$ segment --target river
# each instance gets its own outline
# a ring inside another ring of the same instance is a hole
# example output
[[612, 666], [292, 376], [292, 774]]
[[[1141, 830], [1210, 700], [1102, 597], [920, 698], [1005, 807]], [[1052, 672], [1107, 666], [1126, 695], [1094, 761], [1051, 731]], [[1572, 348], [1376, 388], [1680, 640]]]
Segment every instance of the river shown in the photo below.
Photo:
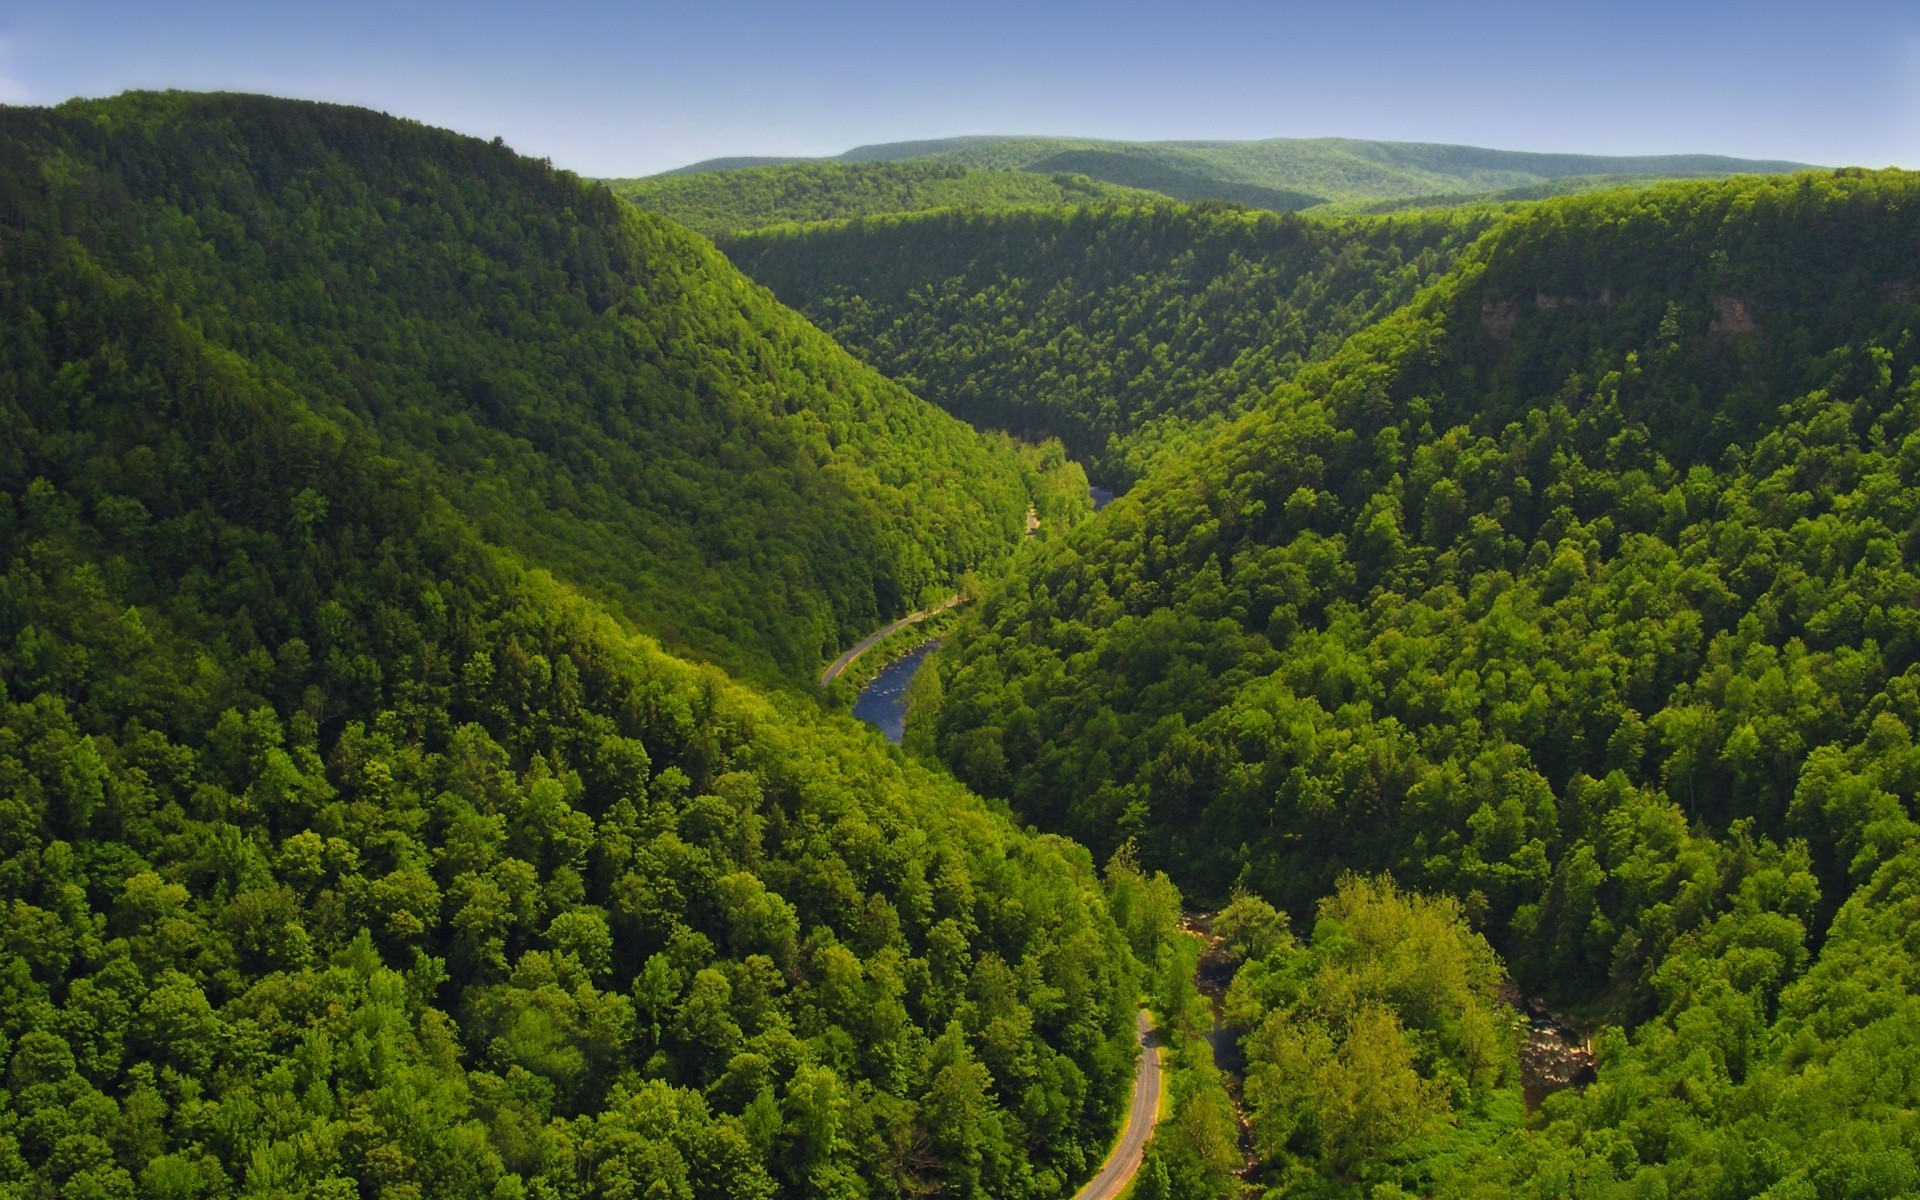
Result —
[[[852, 709], [853, 716], [877, 727], [889, 741], [898, 744], [903, 740], [907, 692], [915, 675], [931, 651], [939, 644], [935, 638], [890, 664], [861, 691]], [[1090, 492], [1095, 511], [1102, 509], [1114, 498], [1115, 493], [1109, 489], [1092, 485]]]
[[940, 643], [938, 638], [922, 645], [889, 665], [862, 690], [853, 707], [854, 716], [877, 727], [889, 741], [897, 744], [902, 741], [906, 714], [907, 691], [916, 673], [928, 655]]

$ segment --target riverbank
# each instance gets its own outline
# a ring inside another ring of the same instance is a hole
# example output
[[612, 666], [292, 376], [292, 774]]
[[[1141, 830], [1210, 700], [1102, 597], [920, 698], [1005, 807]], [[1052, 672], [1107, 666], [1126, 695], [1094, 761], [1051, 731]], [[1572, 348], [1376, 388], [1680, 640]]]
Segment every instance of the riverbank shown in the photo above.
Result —
[[[898, 633], [923, 623], [936, 616], [947, 613], [968, 601], [970, 597], [960, 593], [937, 605], [902, 617], [869, 635], [843, 653], [824, 669], [819, 679], [819, 687], [823, 690], [828, 689], [869, 652]], [[880, 660], [882, 666], [916, 643], [910, 643]], [[930, 631], [922, 631], [921, 641], [936, 634]], [[878, 672], [878, 668], [865, 677], [869, 679]]]
[[[852, 716], [877, 728], [887, 740], [897, 745], [903, 743], [912, 687], [927, 657], [938, 647], [940, 639], [933, 636], [902, 656], [890, 660], [871, 681], [860, 690], [852, 705]], [[881, 662], [879, 654], [870, 657]]]

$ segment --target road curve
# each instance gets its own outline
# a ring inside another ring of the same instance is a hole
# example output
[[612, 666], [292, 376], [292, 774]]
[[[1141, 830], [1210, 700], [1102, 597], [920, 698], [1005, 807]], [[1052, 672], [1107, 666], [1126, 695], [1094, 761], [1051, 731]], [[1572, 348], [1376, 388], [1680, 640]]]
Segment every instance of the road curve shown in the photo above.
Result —
[[1074, 1200], [1114, 1200], [1127, 1188], [1141, 1164], [1145, 1147], [1158, 1120], [1161, 1088], [1161, 1076], [1157, 1038], [1143, 1009], [1137, 1016], [1137, 1028], [1142, 1050], [1130, 1108], [1123, 1131], [1098, 1174], [1076, 1194]]
[[891, 634], [910, 625], [916, 624], [935, 614], [952, 608], [964, 602], [966, 596], [956, 595], [934, 607], [907, 615], [887, 625], [867, 636], [836, 659], [822, 673], [819, 680], [820, 688], [825, 689], [848, 667], [866, 651]]

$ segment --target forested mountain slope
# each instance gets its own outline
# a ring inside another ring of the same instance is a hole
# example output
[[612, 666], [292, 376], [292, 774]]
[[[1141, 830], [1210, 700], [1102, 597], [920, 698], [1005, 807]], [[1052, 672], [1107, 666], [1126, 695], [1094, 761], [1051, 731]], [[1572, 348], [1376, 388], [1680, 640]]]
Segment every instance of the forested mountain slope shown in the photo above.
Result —
[[[404, 190], [446, 175], [446, 159], [406, 167], [393, 195], [318, 152], [323, 131], [370, 155], [459, 144], [367, 116], [301, 106], [173, 99], [6, 116], [9, 192], [0, 211], [0, 1156], [0, 1191], [19, 1196], [760, 1197], [1068, 1194], [1105, 1152], [1130, 1077], [1136, 969], [1081, 848], [1018, 831], [960, 788], [805, 701], [769, 699], [665, 653], [542, 569], [533, 536], [504, 551], [475, 531], [498, 512], [462, 513], [480, 480], [426, 454], [428, 439], [457, 429], [489, 451], [511, 450], [503, 411], [402, 410], [382, 371], [426, 355], [405, 339], [498, 324], [464, 346], [480, 371], [533, 317], [520, 274], [479, 287], [512, 226]], [[631, 293], [603, 297], [620, 329], [660, 322], [681, 349], [654, 364], [751, 361], [780, 343], [745, 338], [746, 316], [776, 311], [689, 243], [648, 223], [555, 224], [555, 272], [607, 255], [656, 287], [686, 271], [736, 301], [717, 315], [684, 301], [658, 314]], [[438, 322], [395, 311], [386, 353], [282, 331], [262, 316], [300, 305], [318, 331], [359, 329], [331, 306], [388, 294], [350, 274], [383, 274], [396, 295], [446, 271]], [[440, 233], [424, 257], [306, 259], [323, 235], [348, 244], [412, 208]], [[495, 187], [613, 211], [614, 202], [483, 147]], [[269, 195], [327, 196], [338, 185], [361, 196], [350, 209], [269, 205]], [[500, 403], [537, 400], [559, 373], [501, 383]], [[572, 427], [540, 409], [524, 414], [528, 436], [563, 443]], [[745, 370], [650, 396], [691, 406]], [[225, 199], [191, 208], [135, 197], [162, 186]], [[270, 114], [278, 136], [235, 143], [249, 112]], [[160, 174], [169, 148], [206, 154], [195, 173]], [[555, 307], [576, 334], [600, 320], [583, 300]], [[842, 367], [875, 405], [893, 393]], [[251, 264], [248, 292], [224, 272], [228, 258]], [[794, 354], [820, 340], [789, 321]], [[449, 309], [487, 299], [465, 326]]]
[[247, 356], [323, 414], [361, 429], [436, 485], [491, 538], [603, 597], [649, 633], [740, 670], [799, 680], [871, 626], [949, 588], [955, 576], [1007, 553], [1020, 539], [1027, 499], [1016, 458], [862, 365], [740, 275], [699, 238], [504, 148], [359, 110], [250, 97], [165, 93], [0, 112], [6, 166], [0, 208], [43, 213], [110, 267], [158, 288], [214, 344]]
[[1309, 361], [1331, 354], [1347, 336], [1406, 302], [1498, 217], [1483, 213], [1333, 221], [1166, 203], [1148, 207], [1096, 207], [1060, 212], [944, 212], [772, 230], [721, 241], [735, 262], [870, 363], [943, 408], [980, 426], [1058, 437], [1104, 482], [1124, 484], [1168, 441], [1192, 440], [1195, 428], [1237, 411]]
[[[1792, 171], [1806, 164], [1739, 159], [1713, 155], [1607, 156], [1516, 152], [1443, 144], [1384, 142], [1340, 138], [1138, 142], [1078, 138], [977, 136], [857, 147], [831, 160], [844, 163], [925, 162], [1050, 174], [1065, 171], [1124, 186], [1150, 189], [1180, 200], [1224, 199], [1284, 212], [1329, 203], [1352, 205], [1375, 201], [1441, 196], [1471, 197], [1577, 178], [1590, 188], [1660, 178], [1712, 177]], [[691, 165], [668, 174], [680, 175], [810, 160], [724, 159]]]
[[848, 164], [810, 163], [604, 181], [613, 192], [639, 207], [714, 237], [789, 222], [809, 222], [952, 207], [995, 209], [1082, 204], [1095, 201], [1142, 202], [1156, 198], [1155, 194], [1064, 173], [1045, 175], [1019, 171], [979, 169], [941, 162], [883, 162]]
[[[1911, 906], [1920, 713], [1920, 286], [1920, 177], [1843, 172], [1553, 200], [1499, 226], [1419, 300], [1301, 374], [1195, 454], [1170, 461], [1087, 526], [1026, 561], [959, 624], [941, 654], [932, 736], [958, 775], [1037, 823], [1105, 847], [1126, 836], [1201, 898], [1242, 884], [1303, 915], [1348, 871], [1389, 871], [1403, 885], [1450, 893], [1529, 988], [1634, 1030], [1603, 1040], [1599, 1084], [1550, 1102], [1545, 1128], [1425, 1167], [1417, 1189], [1455, 1194], [1901, 1195], [1920, 1178], [1908, 1029], [1920, 991], [1892, 932]], [[1289, 1087], [1325, 1052], [1281, 982], [1272, 1037], [1248, 1042]], [[1275, 1172], [1304, 1161], [1343, 1188], [1361, 1178], [1306, 1126], [1279, 1121], [1263, 1151]], [[1396, 1138], [1427, 1136], [1412, 1083]], [[1391, 1137], [1370, 1162], [1395, 1164]]]

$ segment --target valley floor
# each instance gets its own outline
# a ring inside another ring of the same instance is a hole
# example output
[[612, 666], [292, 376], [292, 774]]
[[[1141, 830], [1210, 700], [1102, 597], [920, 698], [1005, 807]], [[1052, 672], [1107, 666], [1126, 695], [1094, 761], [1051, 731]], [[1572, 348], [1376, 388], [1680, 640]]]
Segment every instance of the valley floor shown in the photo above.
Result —
[[965, 601], [965, 595], [955, 595], [940, 604], [905, 616], [880, 628], [850, 648], [828, 665], [820, 676], [819, 685], [823, 689], [832, 684], [835, 679], [867, 651], [892, 634], [911, 625], [917, 624], [936, 614], [952, 609]]
[[1075, 1200], [1115, 1200], [1126, 1192], [1142, 1163], [1146, 1147], [1159, 1118], [1161, 1085], [1159, 1038], [1143, 1009], [1136, 1018], [1142, 1049], [1126, 1124], [1100, 1172], [1075, 1195]]

